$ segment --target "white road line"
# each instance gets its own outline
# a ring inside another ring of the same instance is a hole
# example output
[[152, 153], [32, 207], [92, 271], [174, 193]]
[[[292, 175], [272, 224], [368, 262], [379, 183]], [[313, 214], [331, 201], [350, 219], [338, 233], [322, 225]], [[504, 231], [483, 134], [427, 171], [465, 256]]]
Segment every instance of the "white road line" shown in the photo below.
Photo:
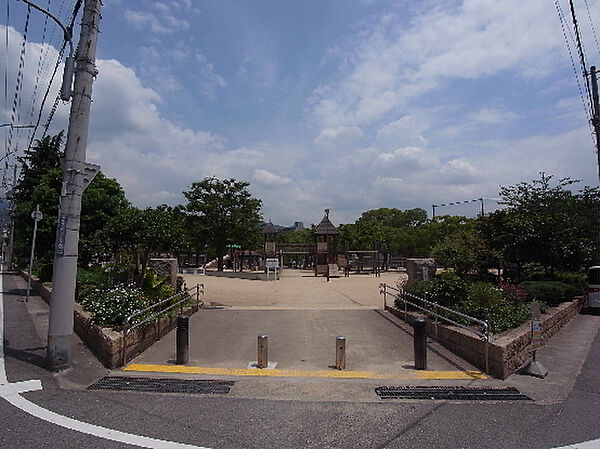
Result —
[[600, 445], [600, 439], [596, 439], [598, 440], [592, 440], [574, 444], [572, 445], [567, 446], [563, 446], [556, 448], [552, 448], [555, 449], [597, 449]]
[[0, 270], [0, 397], [21, 410], [35, 417], [62, 427], [104, 439], [151, 449], [210, 449], [208, 448], [163, 440], [127, 433], [76, 420], [59, 414], [44, 408], [22, 397], [20, 394], [28, 391], [41, 390], [42, 386], [40, 380], [32, 380], [21, 382], [9, 383], [6, 375], [3, 342], [4, 337], [3, 282], [2, 274]]

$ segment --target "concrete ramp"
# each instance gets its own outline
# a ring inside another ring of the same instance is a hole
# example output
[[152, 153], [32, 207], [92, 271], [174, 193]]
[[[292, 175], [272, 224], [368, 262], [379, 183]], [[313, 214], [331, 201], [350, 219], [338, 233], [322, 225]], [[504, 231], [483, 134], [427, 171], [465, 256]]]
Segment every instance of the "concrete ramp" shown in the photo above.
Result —
[[[414, 369], [412, 328], [387, 312], [380, 310], [253, 310], [215, 309], [201, 311], [190, 318], [190, 332], [189, 367], [196, 367], [208, 374], [237, 374], [251, 375], [257, 371], [244, 372], [257, 357], [257, 338], [259, 334], [267, 334], [269, 360], [278, 371], [293, 377], [328, 377], [324, 373], [331, 372], [331, 377], [338, 377], [340, 372], [331, 368], [335, 358], [335, 340], [337, 336], [346, 336], [347, 371], [364, 373], [358, 377], [389, 378], [409, 378], [418, 375]], [[428, 372], [454, 372], [460, 378], [464, 378], [464, 373], [478, 370], [434, 342], [429, 341], [428, 360]], [[175, 366], [176, 352], [176, 332], [172, 332], [129, 363], [134, 366], [142, 365]], [[170, 372], [166, 367], [163, 372]]]

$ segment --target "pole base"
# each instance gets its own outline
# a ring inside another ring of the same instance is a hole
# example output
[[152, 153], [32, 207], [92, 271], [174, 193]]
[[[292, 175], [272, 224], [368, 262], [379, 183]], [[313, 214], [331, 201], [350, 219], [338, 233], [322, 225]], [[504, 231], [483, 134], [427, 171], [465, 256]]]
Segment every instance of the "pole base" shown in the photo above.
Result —
[[540, 378], [545, 378], [549, 371], [538, 361], [534, 360], [530, 362], [530, 363], [520, 370], [520, 373], [523, 374], [529, 375]]
[[71, 335], [63, 336], [52, 336], [48, 335], [47, 360], [47, 368], [51, 371], [56, 372], [64, 370], [70, 367], [71, 361]]

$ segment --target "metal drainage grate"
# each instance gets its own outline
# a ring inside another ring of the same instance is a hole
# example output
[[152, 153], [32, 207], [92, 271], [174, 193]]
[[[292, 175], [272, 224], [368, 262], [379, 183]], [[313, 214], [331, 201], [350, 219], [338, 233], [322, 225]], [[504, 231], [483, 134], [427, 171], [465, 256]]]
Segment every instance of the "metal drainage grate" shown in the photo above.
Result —
[[383, 386], [375, 388], [376, 393], [383, 399], [421, 399], [454, 400], [462, 400], [477, 401], [484, 400], [507, 401], [528, 401], [532, 399], [527, 396], [522, 394], [514, 387], [454, 387], [432, 386]]
[[235, 381], [201, 380], [191, 380], [148, 378], [116, 377], [107, 376], [101, 379], [96, 383], [87, 388], [91, 390], [106, 390], [174, 393], [203, 394], [228, 394]]

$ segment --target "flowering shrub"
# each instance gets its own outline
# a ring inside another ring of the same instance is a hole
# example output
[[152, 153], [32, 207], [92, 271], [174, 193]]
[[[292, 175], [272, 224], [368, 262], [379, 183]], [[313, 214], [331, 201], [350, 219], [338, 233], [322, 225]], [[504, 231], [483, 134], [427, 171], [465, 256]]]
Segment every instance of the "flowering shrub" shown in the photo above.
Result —
[[523, 287], [517, 285], [513, 285], [509, 283], [499, 282], [499, 288], [501, 289], [503, 298], [505, 301], [516, 302], [527, 302], [528, 298], [528, 294]]
[[119, 285], [106, 290], [96, 289], [89, 292], [81, 301], [81, 305], [87, 310], [93, 314], [93, 323], [108, 326], [118, 326], [123, 325], [126, 318], [131, 315], [141, 310], [149, 305], [149, 301], [144, 295], [141, 289], [134, 286]]

